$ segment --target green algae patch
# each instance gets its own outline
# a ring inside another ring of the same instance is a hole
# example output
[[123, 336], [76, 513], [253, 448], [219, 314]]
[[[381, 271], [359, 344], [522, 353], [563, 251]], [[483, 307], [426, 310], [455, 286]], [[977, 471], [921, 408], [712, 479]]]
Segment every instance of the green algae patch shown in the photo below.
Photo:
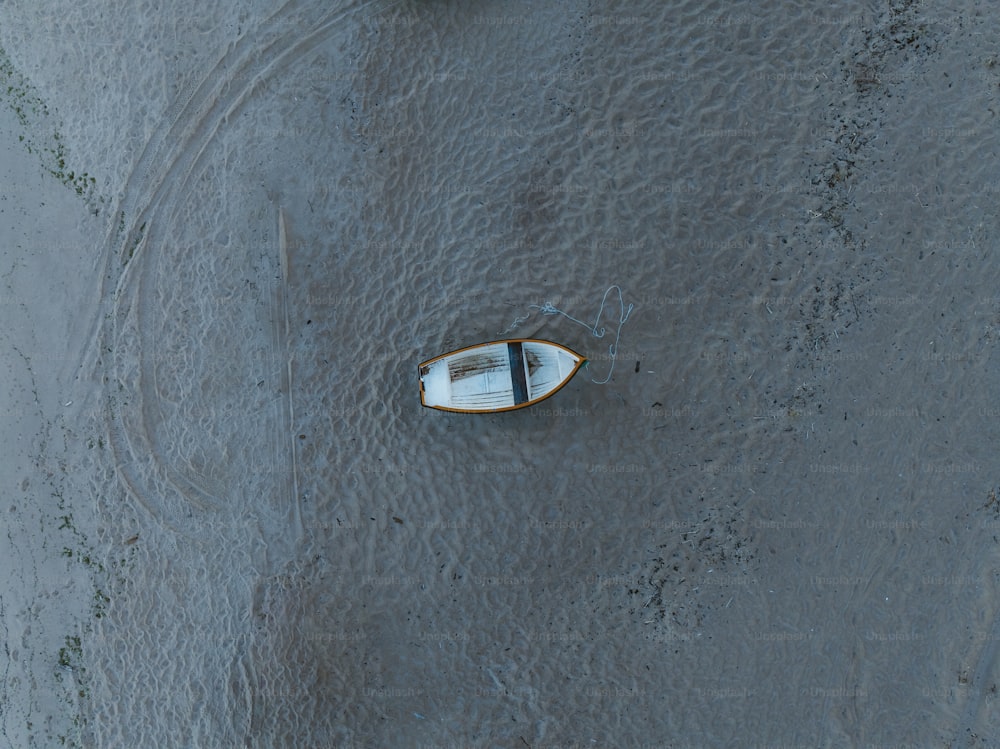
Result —
[[90, 211], [97, 216], [106, 200], [97, 193], [96, 177], [71, 165], [71, 158], [58, 125], [54, 119], [47, 104], [23, 74], [15, 67], [6, 51], [0, 47], [0, 90], [3, 94], [4, 102], [15, 114], [24, 132], [18, 134], [18, 139], [30, 153], [37, 155], [43, 169], [72, 190], [85, 201]]

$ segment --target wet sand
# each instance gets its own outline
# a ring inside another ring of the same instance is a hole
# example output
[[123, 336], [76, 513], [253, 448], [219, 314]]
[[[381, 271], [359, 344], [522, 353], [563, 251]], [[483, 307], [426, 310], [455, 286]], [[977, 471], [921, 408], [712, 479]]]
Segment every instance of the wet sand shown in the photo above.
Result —
[[[144, 746], [167, 734], [186, 746], [991, 746], [1000, 734], [992, 705], [998, 635], [995, 360], [1000, 311], [991, 242], [996, 225], [997, 14], [968, 2], [942, 16], [911, 2], [863, 13], [843, 2], [810, 12], [789, 3], [650, 6], [509, 3], [503, 10], [457, 3], [284, 4], [277, 12], [244, 3], [201, 15], [179, 0], [157, 13], [16, 5], [2, 11], [0, 38], [18, 86], [3, 133], [7, 183], [2, 284], [10, 453], [3, 470], [9, 545], [1, 611], [5, 633], [3, 739], [10, 745]], [[517, 334], [550, 338], [588, 355], [591, 366], [551, 400], [527, 411], [471, 419], [420, 408], [415, 363], [457, 346], [494, 338], [545, 300], [588, 322], [612, 283], [634, 304], [608, 385], [609, 344], [563, 318], [531, 315]]]

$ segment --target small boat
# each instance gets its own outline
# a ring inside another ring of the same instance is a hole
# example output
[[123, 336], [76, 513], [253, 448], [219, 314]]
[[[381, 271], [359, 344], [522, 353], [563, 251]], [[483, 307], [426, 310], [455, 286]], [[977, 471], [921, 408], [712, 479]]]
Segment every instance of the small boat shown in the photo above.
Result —
[[551, 396], [567, 383], [586, 361], [584, 357], [559, 344], [537, 339], [511, 339], [478, 344], [435, 357], [418, 365], [421, 401], [424, 406], [446, 411], [466, 413], [490, 413], [524, 408]]

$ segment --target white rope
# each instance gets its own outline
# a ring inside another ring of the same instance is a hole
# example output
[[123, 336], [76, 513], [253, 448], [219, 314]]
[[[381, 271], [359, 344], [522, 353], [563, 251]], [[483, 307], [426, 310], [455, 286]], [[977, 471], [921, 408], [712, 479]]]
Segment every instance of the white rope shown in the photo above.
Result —
[[[603, 327], [598, 328], [609, 294], [613, 291], [617, 291], [620, 305], [620, 315], [614, 343], [608, 346], [611, 359], [611, 367], [606, 378], [599, 380], [590, 377], [595, 384], [606, 384], [610, 379], [614, 369], [617, 355], [617, 348], [623, 326], [632, 312], [634, 305], [630, 303], [626, 309], [621, 289], [618, 285], [613, 285], [606, 290], [596, 317], [594, 324], [591, 326], [584, 322], [575, 318], [548, 302], [541, 305], [529, 305], [529, 309], [535, 309], [546, 315], [559, 314], [574, 322], [587, 328], [596, 338], [602, 338], [607, 330]], [[511, 326], [500, 334], [504, 335], [509, 333], [530, 318], [531, 313], [515, 319]]]

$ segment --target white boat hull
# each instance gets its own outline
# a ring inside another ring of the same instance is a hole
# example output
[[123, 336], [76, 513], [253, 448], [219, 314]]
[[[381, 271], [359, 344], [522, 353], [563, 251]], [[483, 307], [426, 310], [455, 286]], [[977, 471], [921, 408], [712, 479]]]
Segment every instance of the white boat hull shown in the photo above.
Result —
[[524, 408], [551, 396], [567, 383], [586, 361], [584, 357], [561, 345], [536, 339], [513, 339], [478, 344], [436, 357], [420, 364], [419, 369], [421, 403], [425, 406], [447, 411], [470, 413], [490, 413]]

